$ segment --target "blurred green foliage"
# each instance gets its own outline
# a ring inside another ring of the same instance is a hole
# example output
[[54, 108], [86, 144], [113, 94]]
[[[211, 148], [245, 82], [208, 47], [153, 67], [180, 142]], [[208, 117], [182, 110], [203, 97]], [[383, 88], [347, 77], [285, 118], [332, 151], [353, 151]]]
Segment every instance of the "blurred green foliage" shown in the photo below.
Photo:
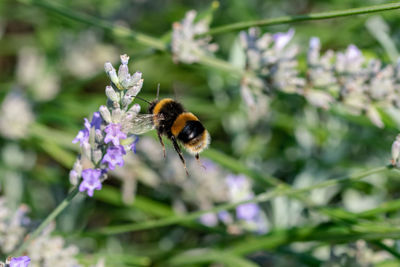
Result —
[[[371, 124], [365, 116], [355, 116], [337, 107], [327, 111], [311, 107], [301, 96], [279, 93], [274, 95], [268, 113], [262, 120], [253, 125], [243, 125], [247, 115], [239, 93], [239, 76], [199, 64], [188, 65], [173, 63], [170, 53], [156, 51], [133, 40], [114, 37], [100, 28], [72, 20], [41, 7], [12, 1], [0, 1], [0, 101], [12, 90], [24, 91], [32, 106], [35, 118], [28, 135], [18, 140], [0, 138], [0, 149], [16, 143], [24, 153], [33, 152], [36, 156], [36, 163], [30, 168], [17, 167], [13, 170], [21, 174], [20, 184], [6, 180], [6, 172], [14, 167], [0, 159], [0, 180], [2, 193], [16, 205], [24, 202], [31, 208], [29, 214], [35, 225], [45, 218], [67, 194], [69, 186], [68, 175], [79, 147], [70, 143], [80, 128], [83, 120], [105, 103], [104, 87], [108, 83], [103, 68], [104, 61], [118, 62], [118, 55], [127, 53], [131, 58], [130, 69], [143, 72], [144, 84], [140, 96], [146, 99], [155, 98], [157, 83], [161, 85], [161, 97], [174, 96], [201, 119], [211, 133], [212, 141], [211, 149], [203, 155], [233, 173], [243, 173], [254, 179], [254, 192], [262, 193], [276, 186], [264, 181], [265, 177], [270, 177], [291, 187], [297, 188], [388, 164], [390, 159], [390, 147], [398, 131], [399, 122], [384, 114], [385, 127], [381, 129]], [[386, 253], [379, 266], [395, 266], [399, 265], [397, 242], [400, 230], [390, 226], [397, 225], [399, 217], [397, 199], [400, 186], [397, 172], [382, 172], [368, 179], [342, 183], [326, 194], [333, 194], [323, 206], [338, 209], [338, 214], [349, 212], [351, 219], [338, 215], [338, 222], [325, 214], [324, 220], [313, 223], [313, 214], [320, 211], [306, 208], [301, 212], [309, 221], [289, 221], [285, 225], [271, 202], [261, 204], [270, 221], [270, 234], [258, 235], [247, 233], [232, 235], [221, 226], [207, 227], [195, 221], [185, 222], [165, 227], [115, 235], [105, 235], [97, 231], [102, 227], [160, 219], [176, 215], [173, 194], [179, 199], [182, 190], [164, 182], [161, 189], [141, 182], [137, 184], [135, 201], [129, 205], [123, 202], [120, 190], [121, 180], [110, 178], [93, 199], [78, 197], [57, 219], [57, 233], [80, 248], [79, 258], [83, 264], [92, 264], [100, 257], [106, 257], [106, 266], [179, 266], [206, 266], [216, 261], [228, 266], [345, 266], [323, 264], [338, 243], [345, 244], [344, 249], [351, 249], [347, 245], [360, 239], [367, 240], [369, 254]], [[195, 9], [201, 14], [209, 9], [212, 1], [126, 1], [98, 0], [76, 1], [55, 1], [73, 11], [91, 15], [99, 19], [121, 25], [167, 42], [170, 37], [172, 23], [181, 20], [189, 9]], [[296, 31], [295, 39], [301, 46], [301, 60], [305, 61], [309, 38], [316, 35], [321, 39], [322, 49], [344, 50], [349, 44], [356, 44], [364, 53], [390, 63], [387, 53], [364, 25], [370, 14], [318, 21], [264, 27], [261, 31], [278, 32], [293, 27]], [[320, 1], [233, 1], [220, 1], [220, 6], [213, 15], [212, 27], [236, 22], [273, 17], [352, 8], [376, 4], [381, 1], [340, 0]], [[21, 51], [29, 46], [43, 56], [46, 70], [58, 77], [59, 94], [47, 101], [36, 101], [31, 84], [22, 85], [17, 73], [18, 66], [26, 63]], [[232, 55], [232, 47], [237, 37], [237, 31], [215, 36], [214, 41], [220, 45], [216, 57], [227, 59]], [[390, 36], [395, 44], [399, 44], [400, 32], [398, 14], [396, 10], [379, 14], [390, 28]], [[387, 202], [391, 209], [381, 209], [371, 217], [364, 218], [361, 210], [370, 210]], [[144, 165], [158, 174], [163, 170], [142, 159]], [[300, 203], [285, 198], [286, 208]], [[380, 242], [385, 239], [391, 239], [387, 248]], [[166, 157], [177, 157], [171, 151]], [[189, 206], [188, 211], [195, 211], [195, 206]], [[140, 103], [145, 113], [147, 105]], [[155, 133], [146, 134], [154, 139]], [[303, 194], [307, 199], [311, 193]]]

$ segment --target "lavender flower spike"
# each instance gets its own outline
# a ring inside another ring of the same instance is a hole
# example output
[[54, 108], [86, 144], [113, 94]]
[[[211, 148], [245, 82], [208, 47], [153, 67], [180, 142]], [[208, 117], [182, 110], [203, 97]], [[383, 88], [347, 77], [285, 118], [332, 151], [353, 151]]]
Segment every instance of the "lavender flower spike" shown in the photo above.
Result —
[[107, 125], [104, 131], [106, 132], [106, 135], [104, 141], [106, 144], [110, 142], [112, 142], [114, 146], [119, 146], [120, 144], [119, 138], [120, 139], [126, 139], [127, 137], [127, 135], [121, 131], [121, 124], [114, 123], [110, 123], [112, 124]]
[[127, 154], [126, 153], [123, 147], [124, 146], [118, 145], [120, 146], [112, 146], [107, 149], [107, 153], [104, 156], [102, 162], [104, 164], [108, 163], [109, 168], [110, 170], [114, 170], [116, 165], [118, 165], [122, 167], [124, 164], [123, 155]]
[[13, 258], [11, 259], [9, 267], [28, 267], [31, 260], [30, 259], [28, 256], [20, 256], [22, 257]]
[[82, 192], [87, 191], [87, 194], [91, 197], [93, 196], [94, 190], [99, 190], [103, 187], [102, 186], [100, 179], [102, 172], [100, 169], [86, 169], [82, 171], [82, 176], [83, 180], [80, 185], [79, 187], [79, 191]]

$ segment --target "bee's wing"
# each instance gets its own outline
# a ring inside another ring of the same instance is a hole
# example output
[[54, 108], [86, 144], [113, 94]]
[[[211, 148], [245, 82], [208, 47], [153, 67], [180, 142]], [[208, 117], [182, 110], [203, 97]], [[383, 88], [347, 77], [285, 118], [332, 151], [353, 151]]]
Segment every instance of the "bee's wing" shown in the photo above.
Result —
[[128, 132], [132, 134], [139, 135], [147, 132], [154, 129], [155, 128], [154, 121], [158, 121], [162, 119], [162, 117], [151, 114], [137, 114], [128, 124]]

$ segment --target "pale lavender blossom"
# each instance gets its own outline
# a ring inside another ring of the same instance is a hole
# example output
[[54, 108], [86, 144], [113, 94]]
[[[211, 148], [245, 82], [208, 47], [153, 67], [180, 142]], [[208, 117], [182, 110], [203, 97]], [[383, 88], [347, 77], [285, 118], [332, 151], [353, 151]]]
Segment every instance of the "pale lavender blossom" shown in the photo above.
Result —
[[207, 214], [203, 214], [199, 219], [199, 220], [202, 224], [207, 226], [209, 227], [213, 227], [217, 225], [218, 223], [218, 218], [216, 214], [214, 213], [205, 213]]
[[104, 164], [108, 164], [110, 170], [114, 170], [116, 166], [116, 165], [123, 166], [124, 164], [123, 155], [127, 154], [123, 146], [121, 145], [118, 146], [111, 146], [108, 148], [106, 153], [103, 158], [102, 163]]
[[227, 224], [231, 224], [233, 223], [233, 219], [231, 215], [228, 211], [220, 211], [218, 214], [218, 216], [219, 220], [223, 222], [223, 223], [229, 225]]
[[75, 143], [80, 142], [80, 146], [84, 146], [84, 145], [89, 143], [90, 128], [93, 127], [96, 129], [100, 129], [101, 123], [102, 123], [102, 119], [99, 112], [94, 112], [93, 115], [92, 120], [89, 124], [89, 122], [87, 118], [84, 118], [84, 128], [78, 132], [77, 136], [75, 138], [72, 142]]
[[91, 197], [93, 196], [94, 190], [99, 190], [103, 187], [102, 186], [100, 179], [102, 172], [100, 169], [86, 169], [82, 171], [82, 176], [83, 180], [80, 185], [79, 187], [79, 191], [82, 192], [87, 191], [87, 194]]
[[28, 256], [20, 256], [22, 257], [12, 258], [10, 262], [10, 267], [28, 267], [31, 260], [30, 259]]
[[102, 118], [99, 112], [94, 112], [93, 115], [91, 123], [91, 127], [94, 127], [96, 131], [97, 130], [100, 129], [101, 123], [102, 125]]
[[280, 50], [281, 50], [290, 42], [293, 37], [295, 32], [294, 29], [290, 28], [288, 32], [284, 33], [277, 33], [273, 35], [274, 45], [275, 49]]
[[74, 143], [80, 142], [80, 145], [81, 147], [88, 143], [89, 141], [90, 128], [91, 126], [87, 118], [84, 118], [84, 128], [78, 132], [77, 137], [76, 135], [75, 139], [71, 142]]
[[260, 207], [255, 203], [245, 203], [247, 204], [243, 204], [236, 207], [236, 215], [238, 219], [247, 220], [254, 220], [258, 215], [260, 211]]
[[116, 123], [112, 123], [108, 125], [107, 125], [104, 131], [106, 132], [106, 135], [104, 141], [106, 144], [112, 142], [114, 146], [116, 146], [120, 145], [120, 139], [126, 139], [127, 137], [127, 135], [121, 131], [122, 126], [121, 125], [121, 124]]
[[196, 62], [204, 55], [210, 55], [218, 49], [217, 45], [209, 42], [212, 40], [210, 36], [202, 37], [196, 37], [196, 35], [204, 34], [208, 31], [209, 27], [209, 21], [206, 19], [202, 19], [196, 23], [195, 20], [197, 12], [193, 10], [189, 10], [186, 14], [184, 19], [180, 22], [174, 22], [173, 27], [171, 46], [174, 61], [178, 63], [178, 61], [190, 64]]

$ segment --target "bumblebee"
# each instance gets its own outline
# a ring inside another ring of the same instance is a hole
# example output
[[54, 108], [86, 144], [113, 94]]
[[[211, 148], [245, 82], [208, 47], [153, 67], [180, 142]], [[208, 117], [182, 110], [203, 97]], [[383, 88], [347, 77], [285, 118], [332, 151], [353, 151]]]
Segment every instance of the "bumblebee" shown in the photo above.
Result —
[[165, 146], [162, 137], [165, 136], [170, 139], [184, 166], [186, 173], [188, 174], [185, 161], [178, 143], [181, 143], [189, 153], [195, 156], [196, 160], [199, 160], [199, 153], [206, 149], [210, 143], [210, 135], [198, 118], [193, 114], [186, 111], [180, 103], [170, 98], [158, 100], [158, 95], [155, 101], [149, 102], [143, 99], [136, 97], [149, 103], [149, 114], [138, 114], [133, 120], [132, 128], [131, 132], [135, 134], [140, 134], [155, 128], [157, 131], [158, 138], [163, 149], [164, 157], [166, 156]]

